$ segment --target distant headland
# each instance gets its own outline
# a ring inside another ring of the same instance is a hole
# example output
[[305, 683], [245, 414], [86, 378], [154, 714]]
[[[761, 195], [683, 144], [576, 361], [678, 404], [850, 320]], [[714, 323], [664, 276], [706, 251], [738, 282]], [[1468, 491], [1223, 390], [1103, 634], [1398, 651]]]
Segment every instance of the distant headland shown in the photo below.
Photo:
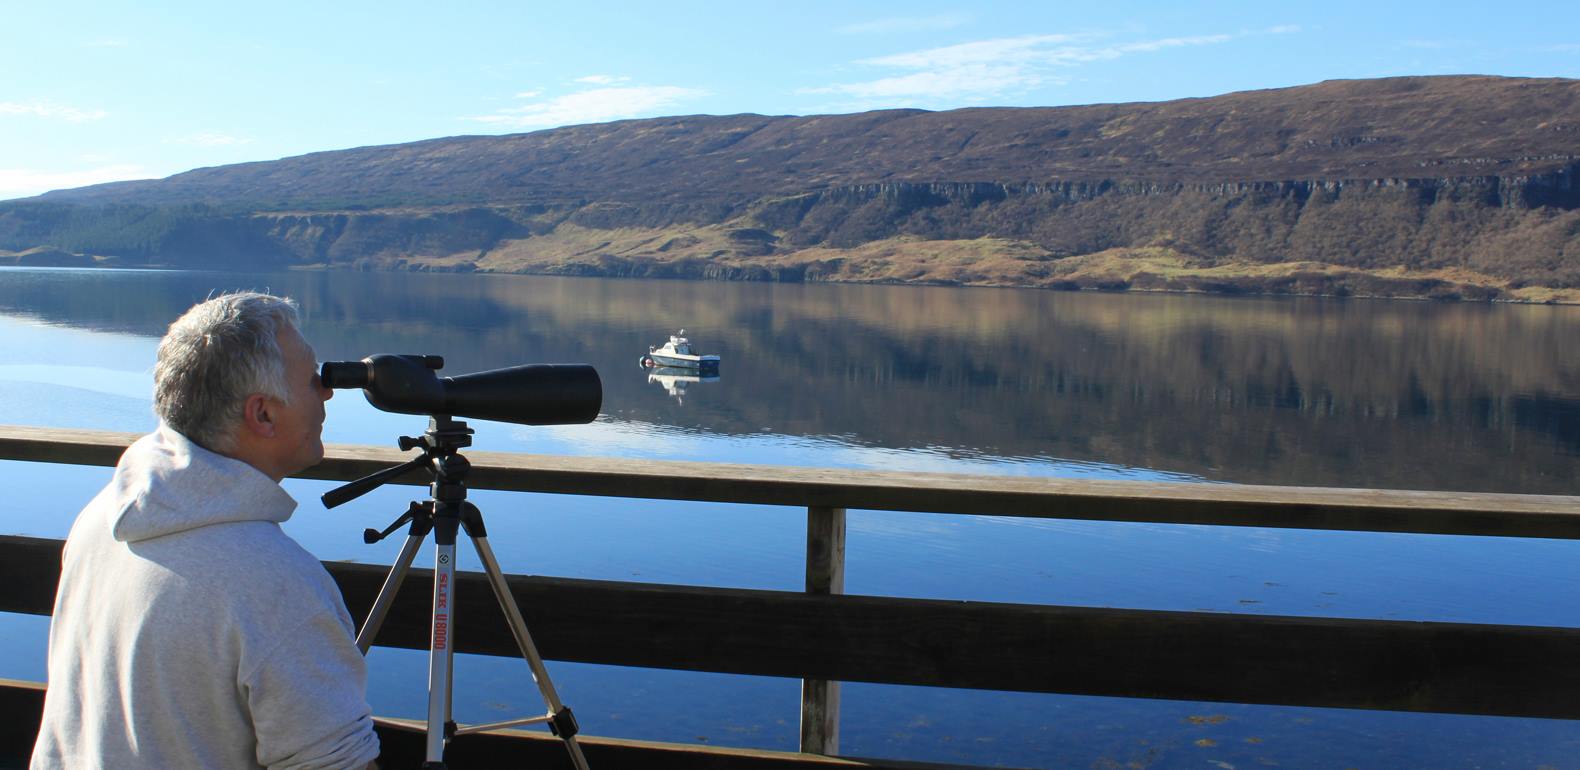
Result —
[[1036, 108], [977, 108], [938, 112], [899, 110], [821, 116], [681, 116], [569, 127], [507, 136], [464, 136], [193, 170], [161, 180], [109, 183], [0, 203], [0, 264], [231, 269], [347, 268], [785, 281], [830, 281], [1580, 302], [1580, 80], [1452, 76], [1355, 80], [1163, 102]]

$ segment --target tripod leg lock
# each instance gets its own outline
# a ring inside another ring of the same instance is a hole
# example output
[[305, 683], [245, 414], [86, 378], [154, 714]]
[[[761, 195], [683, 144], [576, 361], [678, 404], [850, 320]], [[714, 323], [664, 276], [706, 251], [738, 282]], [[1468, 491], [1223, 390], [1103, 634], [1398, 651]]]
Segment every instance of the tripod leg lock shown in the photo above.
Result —
[[569, 707], [563, 706], [551, 716], [547, 724], [552, 734], [562, 739], [567, 739], [573, 737], [580, 731], [574, 716]]

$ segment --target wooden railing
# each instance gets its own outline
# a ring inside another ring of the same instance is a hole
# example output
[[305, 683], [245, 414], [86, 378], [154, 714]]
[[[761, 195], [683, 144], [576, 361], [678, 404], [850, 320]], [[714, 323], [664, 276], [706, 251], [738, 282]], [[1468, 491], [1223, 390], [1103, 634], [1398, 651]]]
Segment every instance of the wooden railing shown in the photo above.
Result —
[[[468, 486], [479, 489], [794, 506], [808, 510], [807, 591], [787, 592], [514, 576], [508, 579], [545, 658], [596, 663], [803, 678], [802, 748], [809, 753], [838, 753], [838, 686], [843, 681], [1129, 697], [1580, 719], [1580, 629], [1113, 609], [843, 595], [845, 510], [860, 509], [1049, 518], [1412, 533], [1580, 539], [1580, 497], [1058, 479], [867, 471], [505, 454], [467, 451], [473, 467]], [[0, 426], [0, 459], [112, 466], [134, 434]], [[23, 589], [0, 595], [0, 611], [49, 613], [61, 542], [9, 536], [0, 540], [0, 580]], [[471, 573], [458, 586], [459, 612], [470, 619], [460, 651], [514, 656], [515, 645], [481, 575]], [[428, 573], [414, 570], [381, 631], [379, 645], [426, 649]], [[354, 479], [410, 458], [394, 449], [331, 445], [324, 462], [300, 475], [334, 481]], [[365, 613], [386, 571], [379, 566], [328, 563], [355, 617]], [[427, 475], [416, 471], [395, 483], [427, 484]]]

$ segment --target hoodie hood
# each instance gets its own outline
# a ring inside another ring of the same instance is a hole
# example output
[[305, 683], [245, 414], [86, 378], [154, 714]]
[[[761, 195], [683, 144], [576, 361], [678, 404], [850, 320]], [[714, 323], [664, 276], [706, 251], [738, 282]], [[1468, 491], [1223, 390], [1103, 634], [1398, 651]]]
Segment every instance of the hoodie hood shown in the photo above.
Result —
[[113, 538], [123, 542], [139, 542], [206, 526], [249, 521], [285, 522], [291, 517], [297, 502], [276, 482], [249, 464], [207, 450], [162, 423], [157, 431], [138, 440], [122, 455], [106, 494], [114, 496]]

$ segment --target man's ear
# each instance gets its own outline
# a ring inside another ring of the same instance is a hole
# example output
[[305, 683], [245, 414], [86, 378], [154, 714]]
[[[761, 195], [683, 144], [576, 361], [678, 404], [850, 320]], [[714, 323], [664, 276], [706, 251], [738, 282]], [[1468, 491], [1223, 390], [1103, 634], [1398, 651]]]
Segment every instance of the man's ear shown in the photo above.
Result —
[[272, 409], [272, 400], [266, 395], [255, 393], [248, 396], [244, 403], [243, 422], [243, 431], [260, 438], [274, 438], [276, 431], [276, 426]]

